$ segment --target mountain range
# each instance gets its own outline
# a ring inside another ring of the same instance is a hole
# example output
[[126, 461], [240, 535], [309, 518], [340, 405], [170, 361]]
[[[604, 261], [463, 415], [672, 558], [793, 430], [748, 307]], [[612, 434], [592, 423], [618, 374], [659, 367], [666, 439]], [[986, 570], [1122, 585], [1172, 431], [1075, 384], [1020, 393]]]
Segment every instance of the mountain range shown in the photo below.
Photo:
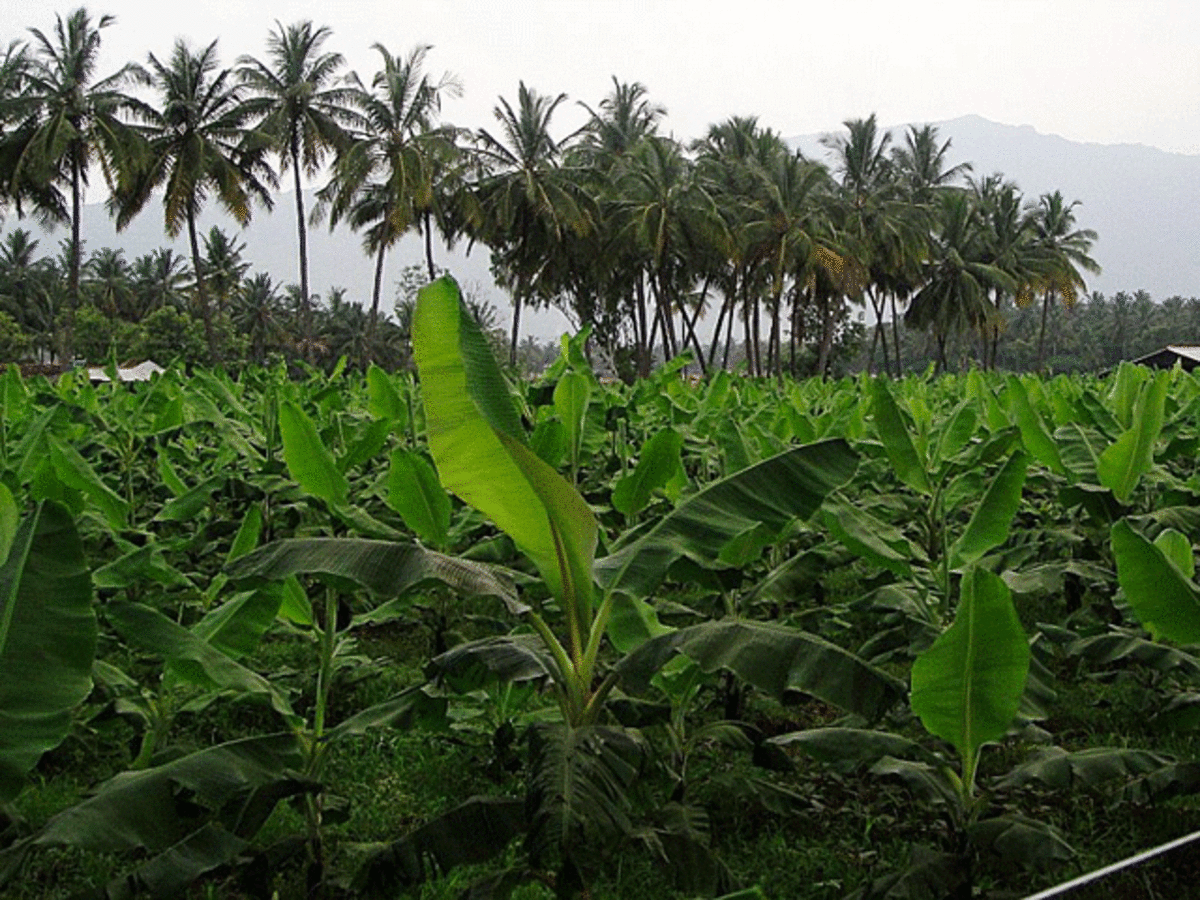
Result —
[[[1108, 294], [1145, 288], [1156, 301], [1175, 295], [1200, 297], [1200, 155], [1177, 154], [1142, 145], [1082, 143], [1038, 132], [1029, 126], [1009, 126], [970, 115], [936, 123], [941, 138], [951, 140], [947, 163], [971, 162], [976, 178], [996, 171], [1018, 184], [1027, 200], [1035, 201], [1040, 194], [1059, 189], [1068, 201], [1077, 200], [1076, 225], [1099, 233], [1091, 254], [1103, 268], [1102, 274], [1087, 277], [1087, 289]], [[347, 288], [347, 298], [369, 303], [374, 263], [363, 251], [360, 237], [344, 228], [312, 227], [309, 232], [311, 285], [323, 295], [332, 286]], [[247, 246], [243, 257], [281, 283], [297, 280], [294, 195], [281, 191], [271, 212], [255, 208], [252, 223], [237, 235]], [[167, 244], [187, 256], [186, 235], [172, 241], [163, 233], [161, 208], [151, 205], [118, 235], [102, 203], [87, 205], [82, 226], [87, 248], [122, 247], [128, 260]], [[488, 249], [461, 244], [453, 250], [435, 249], [436, 261], [454, 273], [478, 298], [495, 304], [504, 320], [509, 316], [507, 296], [492, 282]], [[395, 280], [403, 267], [424, 260], [420, 238], [410, 234], [389, 253], [381, 308], [389, 311], [395, 299]], [[543, 338], [556, 337], [570, 326], [557, 311], [540, 311], [525, 319], [529, 332]], [[63, 228], [50, 235], [40, 234], [34, 222], [9, 218], [3, 228], [25, 227], [43, 239], [42, 249], [47, 252], [68, 233]], [[829, 160], [817, 134], [789, 139], [812, 158]], [[210, 206], [199, 220], [204, 232], [214, 225], [239, 232], [231, 219]], [[892, 128], [893, 144], [902, 143], [905, 125]]]

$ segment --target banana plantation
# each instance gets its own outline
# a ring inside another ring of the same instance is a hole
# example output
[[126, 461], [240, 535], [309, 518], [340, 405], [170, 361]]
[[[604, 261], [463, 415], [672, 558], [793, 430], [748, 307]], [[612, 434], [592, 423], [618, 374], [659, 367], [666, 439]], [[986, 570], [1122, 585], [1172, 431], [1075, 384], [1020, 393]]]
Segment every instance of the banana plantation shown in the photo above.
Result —
[[[1126, 364], [1104, 377], [970, 374], [784, 382], [719, 374], [695, 384], [673, 362], [631, 385], [600, 382], [585, 355], [586, 333], [563, 341], [559, 358], [537, 381], [509, 381], [451, 278], [422, 289], [411, 322], [417, 375], [307, 368], [169, 369], [146, 384], [88, 383], [78, 371], [23, 379], [11, 365], [0, 379], [0, 882], [4, 897], [951, 898], [1026, 896], [1200, 828], [1200, 591], [1194, 560], [1200, 528], [1200, 379]], [[1068, 896], [1186, 896], [1199, 873], [1186, 851], [1119, 873]]]

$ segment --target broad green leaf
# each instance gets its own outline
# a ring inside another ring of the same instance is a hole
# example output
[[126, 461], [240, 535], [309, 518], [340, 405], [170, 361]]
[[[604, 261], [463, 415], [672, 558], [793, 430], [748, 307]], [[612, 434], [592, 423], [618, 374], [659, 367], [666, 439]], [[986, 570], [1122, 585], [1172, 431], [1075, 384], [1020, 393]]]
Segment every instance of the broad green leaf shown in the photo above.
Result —
[[613, 596], [612, 608], [607, 627], [607, 634], [614, 647], [621, 653], [628, 653], [652, 638], [669, 633], [673, 630], [661, 624], [653, 607], [642, 599], [621, 594]]
[[1157, 639], [1165, 639], [1184, 644], [1200, 643], [1200, 590], [1163, 549], [1140, 535], [1126, 521], [1118, 521], [1111, 529], [1112, 547], [1117, 566], [1118, 581], [1127, 600], [1142, 624]]
[[996, 475], [975, 508], [965, 530], [951, 548], [949, 564], [954, 570], [978, 561], [987, 553], [1003, 544], [1007, 539], [1013, 519], [1020, 504], [1029, 457], [1019, 452], [1013, 454]]
[[345, 474], [373, 460], [388, 442], [392, 427], [388, 421], [365, 421], [358, 427], [353, 435], [347, 439], [347, 449], [337, 460], [338, 469]]
[[963, 400], [955, 409], [942, 429], [936, 452], [936, 461], [941, 462], [955, 455], [965, 447], [975, 432], [977, 424], [977, 415], [969, 400]]
[[552, 593], [563, 601], [581, 636], [589, 632], [592, 586], [591, 570], [598, 532], [594, 516], [579, 492], [533, 453], [527, 445], [508, 388], [477, 323], [461, 301], [456, 283], [446, 275], [420, 291], [413, 323], [414, 354], [420, 374], [426, 414], [429, 445], [443, 485], [490, 518], [530, 557]]
[[99, 589], [121, 589], [134, 585], [144, 585], [151, 583], [174, 587], [194, 587], [188, 578], [163, 559], [163, 547], [152, 542], [137, 548], [98, 568], [93, 573], [93, 585]]
[[264, 634], [275, 621], [282, 601], [283, 591], [276, 585], [270, 585], [260, 590], [244, 592], [234, 595], [208, 613], [191, 627], [192, 633], [201, 638], [217, 649], [234, 659], [249, 655], [256, 651]]
[[878, 436], [898, 478], [914, 490], [924, 493], [931, 492], [924, 464], [917, 453], [904, 420], [888, 386], [888, 378], [876, 377], [871, 382], [872, 411]]
[[1110, 489], [1121, 503], [1127, 503], [1142, 476], [1149, 472], [1154, 462], [1154, 447], [1163, 428], [1165, 403], [1170, 381], [1170, 372], [1161, 372], [1145, 384], [1134, 405], [1130, 428], [1101, 453], [1097, 467], [1097, 475], [1101, 484]]
[[1155, 538], [1154, 543], [1173, 564], [1189, 579], [1195, 579], [1195, 559], [1191, 541], [1181, 532], [1168, 528], [1162, 532]]
[[325, 741], [332, 742], [342, 738], [364, 734], [375, 728], [407, 728], [417, 725], [428, 727], [437, 727], [445, 724], [448, 702], [444, 696], [433, 696], [426, 685], [418, 685], [404, 690], [387, 700], [364, 709], [344, 720], [325, 733]]
[[579, 456], [591, 393], [591, 381], [588, 376], [579, 372], [567, 372], [559, 380], [553, 392], [553, 401], [556, 413], [566, 427], [572, 472], [578, 468]]
[[258, 503], [254, 503], [247, 509], [237, 533], [232, 541], [226, 559], [226, 563], [231, 562], [250, 552], [258, 546], [264, 524], [262, 509]]
[[368, 412], [374, 417], [390, 421], [395, 431], [402, 431], [407, 425], [408, 413], [405, 401], [388, 374], [373, 363], [367, 370], [368, 400]]
[[3, 565], [7, 558], [16, 536], [19, 525], [20, 514], [16, 502], [8, 488], [0, 482], [0, 565]]
[[932, 764], [938, 764], [937, 757], [915, 742], [894, 733], [863, 729], [840, 727], [826, 727], [782, 734], [768, 739], [771, 744], [796, 748], [813, 758], [845, 774], [874, 764], [884, 757], [909, 758]]
[[81, 492], [100, 509], [108, 523], [115, 530], [121, 530], [125, 527], [129, 504], [106, 485], [90, 464], [74, 448], [52, 436], [47, 437], [51, 460], [56, 477], [65, 485]]
[[612, 494], [612, 506], [627, 517], [640, 512], [649, 502], [655, 490], [665, 487], [682, 469], [681, 452], [683, 444], [683, 435], [671, 428], [665, 428], [654, 435], [640, 450], [638, 462], [633, 471], [617, 481]]
[[810, 518], [829, 493], [852, 478], [859, 457], [841, 438], [793, 448], [716, 482], [688, 498], [641, 537], [595, 563], [597, 577], [606, 587], [644, 597], [651, 596], [674, 562], [687, 558], [703, 567], [718, 568], [736, 543], [767, 529], [776, 539], [793, 520]]
[[347, 502], [349, 486], [345, 477], [338, 468], [330, 452], [322, 442], [315, 426], [305, 413], [293, 402], [285, 400], [280, 403], [279, 414], [279, 427], [283, 445], [284, 459], [292, 476], [304, 491], [323, 500], [331, 506], [344, 506]]
[[431, 580], [441, 581], [466, 595], [489, 595], [498, 597], [517, 612], [521, 611], [512, 582], [494, 567], [464, 559], [442, 555], [414, 544], [351, 538], [282, 539], [266, 545], [230, 563], [225, 571], [232, 578], [284, 579], [298, 574], [325, 574], [349, 579], [383, 598], [394, 597], [421, 583]]
[[961, 597], [954, 623], [913, 663], [911, 706], [928, 731], [954, 745], [964, 763], [964, 781], [971, 781], [979, 748], [986, 742], [1002, 738], [1014, 719], [1023, 694], [1030, 663], [1030, 650], [1006, 586], [998, 576], [981, 569], [969, 569], [963, 576]]
[[[219, 745], [143, 771], [123, 772], [101, 784], [90, 797], [52, 817], [39, 832], [4, 853], [8, 856], [38, 848], [65, 846], [103, 853], [140, 852], [158, 855], [114, 883], [118, 896], [126, 896], [132, 887], [156, 897], [185, 896], [190, 880], [229, 861], [244, 851], [280, 801], [295, 794], [319, 790], [319, 785], [296, 774], [304, 769], [305, 755], [298, 739], [290, 733], [252, 737]], [[4, 856], [0, 856], [0, 871], [4, 871]]]
[[82, 702], [92, 689], [91, 672], [98, 631], [92, 604], [92, 588], [80, 540], [69, 513], [52, 503], [43, 503], [19, 525], [0, 571], [0, 804], [10, 802], [20, 790], [25, 776], [45, 752], [57, 746], [71, 731], [71, 710]]
[[228, 479], [224, 474], [209, 477], [193, 488], [178, 495], [166, 503], [155, 517], [155, 521], [169, 521], [186, 522], [193, 519], [209, 506], [216, 491], [223, 489]]
[[832, 536], [854, 553], [872, 564], [889, 570], [904, 579], [912, 576], [910, 561], [915, 555], [915, 549], [899, 530], [855, 506], [843, 502], [827, 503], [821, 514], [821, 520]]
[[166, 660], [172, 672], [184, 681], [207, 690], [232, 690], [249, 694], [266, 696], [276, 710], [291, 723], [299, 722], [283, 694], [262, 676], [243, 666], [196, 634], [170, 620], [159, 612], [140, 604], [120, 602], [108, 604], [104, 609], [107, 619], [129, 644], [159, 656]]
[[1032, 406], [1024, 383], [1016, 375], [1009, 375], [1006, 380], [1007, 394], [1010, 411], [1021, 433], [1022, 441], [1027, 452], [1046, 467], [1059, 474], [1066, 474], [1066, 469], [1062, 462], [1057, 446], [1048, 432], [1040, 416]]
[[1059, 747], [1051, 746], [1035, 754], [1033, 758], [1011, 769], [998, 783], [998, 787], [1006, 789], [1022, 787], [1034, 782], [1055, 790], [1075, 790], [1082, 786], [1093, 789], [1115, 780], [1124, 781], [1162, 768], [1169, 763], [1170, 759], [1148, 751], [1129, 748], [1099, 747], [1073, 752], [1068, 752]]
[[774, 624], [732, 620], [700, 623], [647, 641], [615, 665], [623, 686], [633, 693], [645, 692], [654, 674], [679, 653], [688, 656], [706, 672], [726, 670], [775, 699], [784, 700], [798, 693], [808, 694], [840, 708], [874, 720], [880, 717], [902, 696], [903, 688], [894, 678], [834, 644], [807, 632]]
[[437, 548], [443, 548], [447, 546], [451, 512], [450, 499], [433, 469], [422, 455], [410, 450], [398, 449], [391, 456], [388, 480], [387, 504], [400, 514], [407, 527], [425, 542]]
[[364, 896], [401, 896], [407, 889], [446, 874], [456, 867], [485, 863], [502, 853], [515, 838], [526, 831], [528, 827], [524, 800], [519, 798], [481, 796], [472, 798], [426, 822], [403, 837], [368, 852], [354, 880], [354, 888]]

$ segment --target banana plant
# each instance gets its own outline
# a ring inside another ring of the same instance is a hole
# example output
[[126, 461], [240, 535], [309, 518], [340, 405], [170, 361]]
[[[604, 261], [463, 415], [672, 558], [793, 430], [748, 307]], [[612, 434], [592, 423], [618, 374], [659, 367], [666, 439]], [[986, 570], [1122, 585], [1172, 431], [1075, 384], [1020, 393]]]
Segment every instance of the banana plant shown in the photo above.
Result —
[[[619, 684], [634, 693], [647, 689], [649, 678], [676, 656], [686, 655], [704, 671], [731, 670], [777, 698], [806, 691], [875, 718], [899, 695], [893, 680], [826, 641], [791, 629], [734, 620], [705, 623], [681, 630], [655, 629], [653, 611], [642, 601], [677, 563], [718, 568], [742, 565], [783, 534], [793, 521], [813, 514], [829, 491], [849, 478], [858, 459], [842, 440], [791, 449], [710, 486], [601, 561], [594, 560], [599, 534], [595, 516], [574, 486], [539, 457], [529, 446], [510, 392], [480, 330], [461, 302], [454, 281], [447, 276], [420, 291], [413, 324], [414, 353], [422, 385], [429, 448], [443, 486], [492, 520], [532, 562], [549, 595], [543, 603], [529, 603], [521, 615], [530, 632], [466, 643], [432, 660], [426, 674], [459, 690], [474, 690], [492, 678], [545, 684], [558, 704], [562, 725], [541, 724], [531, 729], [529, 848], [534, 865], [551, 855], [559, 858], [556, 880], [564, 891], [582, 887], [589, 859], [583, 845], [603, 834], [628, 830], [630, 790], [647, 748], [637, 731], [605, 724], [606, 702]], [[634, 639], [617, 645], [636, 649], [602, 673], [601, 650], [615, 610], [633, 626]], [[551, 626], [556, 617], [565, 633], [561, 638]]]
[[[1034, 866], [1069, 858], [1072, 852], [1055, 828], [1015, 813], [984, 817], [991, 805], [978, 788], [978, 768], [981, 748], [1004, 737], [1012, 725], [1026, 688], [1031, 652], [1012, 603], [1010, 591], [1001, 578], [975, 565], [964, 571], [962, 594], [953, 623], [915, 660], [911, 673], [911, 708], [928, 733], [948, 743], [956, 753], [958, 766], [950, 764], [940, 752], [896, 733], [848, 728], [823, 728], [790, 733], [770, 739], [770, 743], [799, 750], [845, 773], [869, 766], [871, 774], [899, 779], [918, 800], [946, 809], [949, 831], [944, 849], [915, 853], [912, 867], [876, 881], [862, 896], [906, 896], [920, 884], [941, 884], [940, 896], [972, 897], [972, 861], [984, 850], [997, 852], [1019, 865]], [[1033, 779], [1037, 775], [1017, 773], [1007, 787]]]

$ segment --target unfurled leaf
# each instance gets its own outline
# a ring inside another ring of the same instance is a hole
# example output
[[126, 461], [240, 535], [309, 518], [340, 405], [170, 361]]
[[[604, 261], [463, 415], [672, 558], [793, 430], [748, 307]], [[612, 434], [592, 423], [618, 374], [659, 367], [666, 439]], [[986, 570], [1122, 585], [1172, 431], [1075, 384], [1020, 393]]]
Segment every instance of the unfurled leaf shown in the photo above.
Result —
[[872, 412], [878, 436], [898, 478], [912, 489], [924, 493], [931, 492], [924, 463], [918, 455], [910, 436], [904, 420], [888, 386], [888, 378], [877, 377], [871, 381]]
[[1012, 522], [1021, 501], [1028, 460], [1024, 454], [1017, 452], [1009, 459], [996, 475], [976, 505], [966, 528], [950, 550], [950, 565], [954, 570], [976, 562], [989, 552], [1003, 544], [1007, 539]]
[[433, 469], [421, 454], [399, 448], [392, 455], [389, 468], [387, 502], [390, 507], [400, 513], [407, 527], [427, 543], [440, 549], [447, 545], [451, 511], [450, 499]]
[[679, 653], [695, 661], [706, 672], [725, 670], [779, 701], [803, 692], [845, 710], [876, 720], [903, 695], [902, 686], [892, 677], [832, 643], [804, 631], [773, 624], [744, 621], [717, 621], [691, 626], [648, 640], [615, 666], [624, 687], [634, 694], [646, 690], [653, 675]]
[[57, 746], [71, 731], [71, 710], [84, 701], [92, 687], [91, 672], [98, 631], [92, 604], [92, 588], [80, 540], [70, 514], [52, 503], [43, 503], [18, 526], [0, 570], [0, 803], [11, 801], [20, 790], [25, 776], [45, 752]]
[[1142, 477], [1151, 470], [1154, 460], [1154, 448], [1163, 427], [1165, 402], [1170, 382], [1170, 372], [1162, 372], [1144, 385], [1133, 407], [1130, 428], [1101, 453], [1097, 467], [1097, 474], [1102, 485], [1111, 489], [1120, 502], [1127, 503]]
[[668, 567], [683, 558], [707, 568], [723, 568], [733, 553], [745, 562], [745, 543], [749, 539], [760, 547], [778, 538], [793, 521], [807, 519], [818, 509], [827, 495], [852, 477], [859, 458], [843, 439], [834, 439], [793, 448], [707, 486], [685, 500], [644, 535], [595, 563], [597, 579], [607, 587], [644, 597], [651, 595], [667, 574]]
[[279, 427], [283, 445], [284, 459], [293, 478], [305, 492], [322, 500], [331, 506], [343, 506], [347, 503], [349, 486], [345, 477], [338, 468], [330, 452], [322, 442], [315, 426], [306, 414], [293, 402], [285, 400], [279, 404]]
[[970, 781], [979, 747], [1004, 735], [1014, 719], [1023, 694], [1030, 661], [1030, 651], [1006, 585], [998, 576], [981, 569], [970, 569], [962, 578], [962, 594], [954, 623], [913, 663], [911, 705], [927, 730], [952, 744], [964, 761], [965, 781]]
[[1200, 643], [1200, 590], [1163, 549], [1140, 535], [1126, 521], [1118, 521], [1111, 529], [1112, 550], [1117, 564], [1118, 581], [1127, 600], [1142, 624], [1157, 639], [1165, 639], [1184, 644]]
[[650, 502], [654, 491], [663, 488], [682, 472], [681, 452], [683, 444], [683, 435], [671, 428], [665, 428], [657, 433], [642, 447], [634, 470], [617, 481], [612, 494], [612, 506], [627, 517], [639, 512]]
[[413, 321], [414, 354], [419, 370], [426, 414], [429, 446], [443, 484], [505, 531], [533, 562], [553, 594], [566, 603], [572, 633], [586, 635], [590, 629], [593, 561], [598, 531], [594, 515], [578, 491], [538, 457], [527, 445], [508, 387], [474, 318], [461, 301], [457, 285], [448, 275], [421, 290]]

